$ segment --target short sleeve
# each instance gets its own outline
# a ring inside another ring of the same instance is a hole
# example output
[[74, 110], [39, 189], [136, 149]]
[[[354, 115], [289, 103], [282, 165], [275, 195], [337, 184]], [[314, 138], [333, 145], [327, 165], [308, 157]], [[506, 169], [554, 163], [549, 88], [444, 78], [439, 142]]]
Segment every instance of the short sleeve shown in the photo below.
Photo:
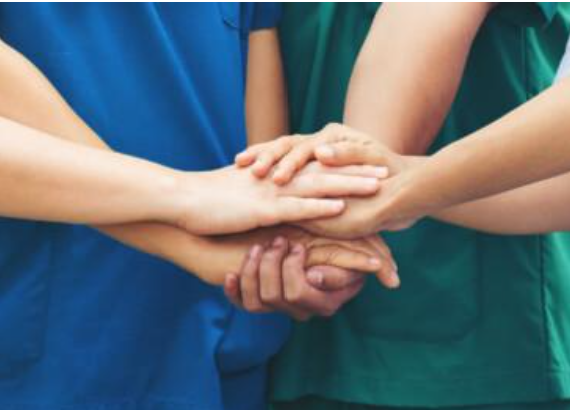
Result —
[[281, 4], [276, 2], [261, 2], [257, 3], [251, 3], [251, 15], [250, 30], [256, 30], [272, 28], [277, 26], [281, 18]]
[[497, 4], [495, 12], [500, 16], [508, 20], [512, 23], [524, 27], [540, 27], [547, 26], [558, 12], [559, 3], [553, 2], [532, 2], [524, 3], [514, 2], [510, 3], [504, 2]]

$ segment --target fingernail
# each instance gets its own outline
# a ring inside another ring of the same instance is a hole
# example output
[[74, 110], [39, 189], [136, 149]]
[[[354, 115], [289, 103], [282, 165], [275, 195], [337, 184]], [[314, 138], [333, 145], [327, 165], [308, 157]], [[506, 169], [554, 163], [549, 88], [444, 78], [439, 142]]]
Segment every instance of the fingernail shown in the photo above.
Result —
[[234, 288], [237, 283], [237, 276], [234, 274], [229, 274], [227, 277], [227, 285]]
[[392, 271], [391, 273], [390, 271], [390, 286], [393, 288], [397, 288], [400, 286], [401, 282], [399, 277], [396, 272]]
[[345, 204], [343, 200], [330, 200], [330, 205], [333, 210], [337, 212], [339, 212], [343, 210], [345, 206]]
[[261, 246], [259, 245], [255, 245], [251, 248], [250, 253], [250, 258], [257, 258], [261, 252]]
[[389, 171], [387, 167], [376, 167], [376, 169], [375, 174], [377, 178], [385, 178], [389, 176]]
[[317, 155], [327, 158], [333, 158], [335, 154], [334, 149], [328, 145], [322, 145], [317, 147], [315, 151], [316, 151]]
[[292, 249], [292, 253], [297, 254], [301, 253], [303, 250], [303, 246], [300, 244], [295, 244]]
[[317, 286], [322, 285], [322, 284], [324, 280], [324, 276], [322, 272], [315, 270], [309, 270], [307, 274], [308, 279], [310, 283]]
[[367, 178], [366, 184], [368, 188], [373, 189], [378, 189], [380, 185], [378, 179], [372, 178]]
[[273, 241], [272, 246], [275, 247], [281, 247], [284, 243], [284, 238], [282, 237], [276, 237]]
[[273, 178], [277, 180], [282, 179], [284, 175], [283, 171], [281, 169], [277, 168], [274, 173]]

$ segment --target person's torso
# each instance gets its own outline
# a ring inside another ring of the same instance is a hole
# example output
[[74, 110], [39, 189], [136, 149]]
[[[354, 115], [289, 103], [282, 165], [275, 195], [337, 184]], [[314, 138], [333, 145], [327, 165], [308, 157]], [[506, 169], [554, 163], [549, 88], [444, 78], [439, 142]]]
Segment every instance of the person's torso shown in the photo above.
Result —
[[[255, 317], [232, 309], [220, 289], [207, 285], [170, 264], [121, 245], [86, 227], [26, 222], [2, 219], [0, 225], [0, 408], [45, 409], [153, 409], [170, 410], [186, 408], [233, 409], [256, 406], [263, 400], [263, 369], [265, 361], [276, 351], [287, 333], [287, 320], [274, 315]], [[227, 165], [245, 144], [244, 88], [247, 41], [252, 5], [235, 3], [185, 4], [5, 4], [0, 6], [0, 38], [30, 59], [50, 80], [79, 115], [115, 150], [184, 170], [208, 170]], [[222, 403], [245, 378], [253, 382], [243, 403]]]
[[[314, 394], [345, 401], [373, 404], [421, 406], [464, 405], [491, 402], [537, 400], [569, 396], [570, 352], [563, 347], [570, 342], [570, 308], [564, 305], [570, 296], [567, 262], [570, 255], [570, 235], [562, 233], [513, 237], [483, 234], [426, 219], [406, 232], [385, 235], [399, 265], [403, 286], [397, 291], [383, 290], [372, 278], [360, 295], [333, 318], [295, 325], [293, 336], [277, 359], [273, 376], [273, 398], [284, 400]], [[532, 97], [550, 84], [568, 36], [569, 8], [563, 7], [550, 23], [542, 22], [536, 5], [499, 5], [487, 18], [473, 45], [459, 92], [445, 123], [433, 146], [435, 150], [487, 124]], [[354, 60], [376, 11], [369, 4], [291, 4], [285, 6], [281, 34], [290, 94], [293, 132], [313, 132], [329, 122], [341, 120], [346, 87]], [[537, 19], [535, 28], [526, 27], [525, 19]]]

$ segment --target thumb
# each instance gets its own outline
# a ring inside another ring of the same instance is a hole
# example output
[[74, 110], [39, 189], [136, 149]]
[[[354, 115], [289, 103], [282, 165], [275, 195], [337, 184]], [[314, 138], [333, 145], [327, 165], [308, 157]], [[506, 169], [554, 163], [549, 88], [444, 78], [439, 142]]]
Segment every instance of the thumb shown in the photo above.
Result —
[[326, 266], [320, 265], [309, 269], [307, 272], [307, 281], [313, 286], [323, 291], [335, 291], [340, 290], [355, 284], [364, 280], [365, 276], [363, 273], [357, 272], [352, 270], [348, 270], [332, 266]]
[[332, 166], [359, 165], [365, 164], [368, 165], [387, 165], [388, 161], [387, 157], [381, 153], [375, 152], [374, 147], [349, 140], [339, 142], [319, 145], [315, 150], [315, 155], [318, 161], [325, 165]]
[[337, 244], [318, 245], [310, 249], [306, 266], [311, 267], [321, 265], [333, 266], [344, 269], [368, 272], [376, 272], [382, 267], [383, 262], [378, 255], [372, 255], [366, 252], [349, 249]]

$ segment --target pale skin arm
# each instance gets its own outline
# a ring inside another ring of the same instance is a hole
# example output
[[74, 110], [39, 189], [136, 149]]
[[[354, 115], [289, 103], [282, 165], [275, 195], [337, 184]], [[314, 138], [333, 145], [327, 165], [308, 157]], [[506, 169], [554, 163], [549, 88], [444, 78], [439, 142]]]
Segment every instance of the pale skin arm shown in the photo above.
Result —
[[[72, 143], [59, 138], [47, 138], [54, 134], [28, 127], [9, 120], [25, 116], [30, 107], [42, 107], [34, 114], [36, 119], [47, 115], [49, 102], [66, 106], [60, 97], [42, 97], [47, 92], [55, 92], [43, 76], [20, 55], [4, 45], [1, 56], [4, 76], [2, 85], [6, 90], [3, 105], [5, 116], [0, 125], [3, 159], [0, 170], [3, 193], [0, 203], [0, 213], [6, 216], [62, 222], [102, 224], [146, 220], [155, 220], [174, 224], [198, 234], [231, 233], [306, 218], [338, 214], [343, 209], [342, 200], [314, 199], [320, 197], [350, 195], [347, 190], [357, 195], [369, 194], [379, 189], [375, 179], [317, 171], [293, 183], [289, 188], [277, 189], [270, 183], [261, 183], [247, 173], [230, 167], [202, 173], [177, 171], [139, 159]], [[57, 132], [71, 135], [79, 127], [75, 125]], [[232, 213], [224, 205], [229, 201], [233, 203]], [[69, 119], [80, 120], [71, 113], [67, 113]], [[63, 113], [52, 117], [60, 120]], [[36, 77], [31, 81], [26, 80], [31, 76]], [[26, 84], [18, 88], [14, 84]], [[38, 94], [38, 99], [29, 97]]]
[[[277, 235], [293, 236], [294, 240], [304, 245], [309, 251], [309, 260], [307, 266], [329, 263], [356, 269], [376, 269], [368, 263], [368, 254], [355, 253], [346, 247], [341, 249], [330, 244], [316, 243], [315, 238], [296, 230], [263, 230], [244, 235], [219, 238], [203, 238], [169, 225], [157, 223], [132, 223], [126, 224], [99, 226], [99, 230], [124, 243], [140, 250], [166, 259], [189, 271], [195, 272], [201, 279], [213, 284], [222, 284], [227, 270], [237, 271], [244, 256], [250, 247], [256, 244], [263, 244]], [[42, 132], [42, 138], [55, 140], [64, 144], [75, 143], [79, 148], [86, 147], [98, 148], [97, 152], [111, 151], [103, 140], [78, 117], [44, 76], [28, 61], [21, 55], [4, 44], [0, 44], [0, 115], [41, 131], [29, 131], [34, 133]]]
[[[570, 80], [564, 80], [490, 125], [445, 148], [433, 156], [420, 167], [411, 171], [405, 179], [416, 187], [423, 186], [422, 190], [415, 188], [414, 200], [410, 201], [410, 207], [421, 208], [422, 202], [427, 209], [411, 211], [420, 214], [452, 205], [484, 197], [557, 175], [570, 170], [570, 98]], [[543, 183], [552, 187], [559, 183], [559, 190], [564, 187], [564, 177]], [[524, 192], [529, 194], [535, 190], [542, 190], [542, 185], [536, 184], [532, 187], [526, 187]], [[515, 190], [510, 195], [518, 195]]]
[[[449, 146], [403, 176], [406, 181], [403, 185], [401, 202], [410, 214], [420, 215], [434, 212], [437, 217], [449, 222], [493, 233], [518, 234], [538, 233], [570, 229], [570, 174], [557, 175], [570, 170], [570, 118], [568, 109], [570, 102], [570, 80], [564, 80], [492, 124]], [[445, 209], [439, 212], [433, 210], [483, 197], [486, 198]], [[521, 187], [489, 197], [485, 197], [516, 187]]]

